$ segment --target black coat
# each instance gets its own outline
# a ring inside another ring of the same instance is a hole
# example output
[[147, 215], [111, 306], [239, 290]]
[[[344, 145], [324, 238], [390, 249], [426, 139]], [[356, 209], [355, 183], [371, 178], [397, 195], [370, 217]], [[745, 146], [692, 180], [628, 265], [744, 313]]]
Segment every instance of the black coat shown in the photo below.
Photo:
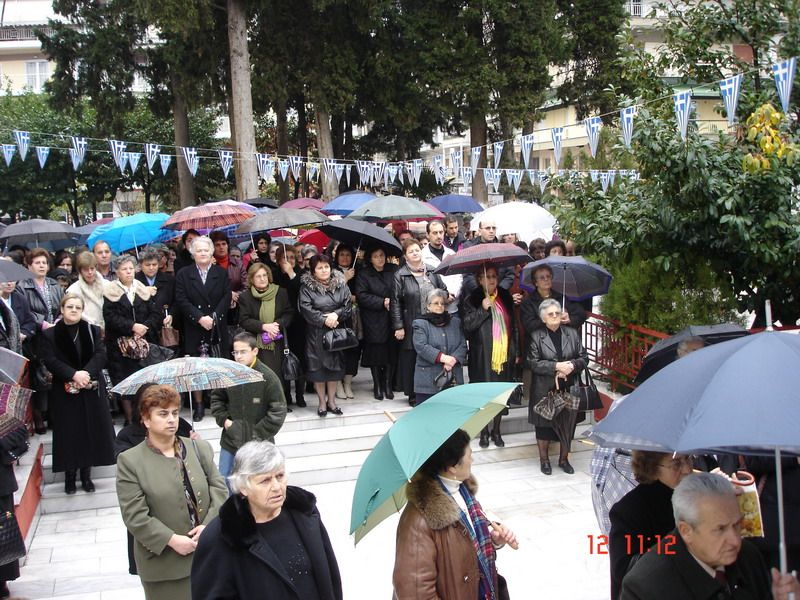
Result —
[[227, 271], [216, 265], [211, 264], [204, 285], [197, 267], [184, 268], [176, 275], [175, 290], [175, 306], [181, 311], [183, 327], [183, 345], [185, 353], [194, 356], [199, 355], [201, 342], [211, 343], [214, 330], [206, 331], [198, 322], [202, 316], [216, 316], [216, 333], [219, 337], [221, 351], [227, 354], [230, 344], [226, 323], [231, 300], [231, 289]]
[[308, 371], [318, 371], [322, 369], [333, 371], [343, 370], [345, 366], [343, 352], [329, 352], [323, 349], [322, 340], [325, 332], [330, 329], [324, 325], [324, 314], [335, 312], [341, 325], [350, 319], [352, 311], [350, 298], [351, 294], [344, 277], [339, 271], [332, 268], [330, 286], [326, 288], [319, 284], [309, 272], [302, 275], [298, 304], [302, 316], [306, 322], [306, 344], [305, 349]]
[[361, 269], [355, 277], [354, 291], [357, 298], [364, 335], [364, 342], [371, 344], [381, 344], [393, 341], [393, 331], [391, 325], [390, 312], [385, 308], [384, 300], [392, 297], [395, 273], [399, 268], [395, 265], [387, 263], [382, 271], [378, 272], [371, 266]]
[[109, 375], [115, 385], [140, 369], [139, 361], [124, 357], [119, 350], [118, 342], [119, 338], [133, 335], [132, 327], [136, 323], [148, 326], [148, 332], [145, 338], [148, 342], [157, 343], [157, 332], [162, 320], [148, 289], [137, 285], [138, 290], [132, 304], [125, 293], [114, 283], [106, 289], [104, 294], [103, 313], [105, 324], [105, 338]]
[[659, 481], [647, 484], [640, 484], [620, 499], [611, 509], [609, 516], [611, 524], [609, 539], [609, 557], [611, 577], [611, 598], [615, 600], [619, 597], [623, 579], [628, 570], [632, 558], [640, 549], [638, 535], [643, 535], [645, 540], [653, 540], [656, 535], [664, 537], [675, 528], [675, 524], [671, 501], [673, 490]]
[[78, 324], [78, 339], [74, 343], [67, 326], [60, 320], [55, 326], [43, 332], [41, 348], [42, 359], [53, 375], [53, 385], [49, 397], [49, 406], [53, 419], [53, 471], [57, 472], [93, 466], [114, 464], [114, 452], [113, 448], [114, 432], [107, 404], [99, 395], [97, 389], [82, 390], [77, 394], [66, 393], [64, 384], [72, 379], [77, 370], [86, 370], [93, 381], [101, 381], [101, 370], [105, 365], [106, 355], [99, 328], [82, 321]]
[[[415, 276], [406, 265], [402, 265], [394, 274], [394, 288], [390, 303], [390, 312], [392, 332], [402, 328], [405, 332], [405, 336], [402, 342], [402, 350], [413, 350], [412, 329], [413, 321], [421, 316], [420, 292], [419, 285]], [[446, 285], [438, 274], [428, 272], [427, 276], [434, 287], [447, 291]]]
[[771, 580], [766, 566], [756, 548], [748, 541], [744, 539], [736, 562], [726, 567], [725, 571], [732, 594], [723, 593], [722, 585], [705, 571], [689, 552], [677, 530], [673, 530], [670, 535], [675, 535], [676, 544], [670, 546], [671, 553], [650, 551], [637, 561], [623, 580], [621, 600], [772, 600]]
[[[533, 383], [529, 400], [528, 413], [528, 422], [540, 427], [551, 427], [553, 423], [534, 412], [533, 408], [539, 400], [555, 387], [555, 364], [559, 361], [557, 351], [549, 336], [547, 328], [534, 331], [531, 337], [527, 361], [533, 372]], [[581, 342], [577, 331], [569, 327], [561, 327], [562, 337], [562, 352], [563, 360], [570, 360], [575, 367], [571, 375], [566, 381], [562, 380], [559, 384], [560, 389], [568, 388], [579, 374], [588, 364], [588, 355]]]
[[[157, 289], [157, 293], [153, 299], [154, 305], [162, 320], [166, 317], [164, 310], [165, 305], [171, 309], [174, 302], [175, 281], [175, 277], [171, 274], [159, 271], [156, 275], [154, 285]], [[143, 272], [137, 272], [135, 278], [145, 285], [148, 285], [147, 279]], [[159, 330], [161, 327], [161, 323], [159, 323]]]
[[45, 280], [51, 301], [51, 310], [49, 314], [48, 313], [45, 301], [32, 279], [24, 280], [18, 283], [18, 288], [25, 296], [36, 325], [36, 330], [40, 332], [42, 323], [46, 321], [53, 324], [60, 315], [60, 302], [64, 293], [63, 289], [54, 279], [46, 278]]
[[30, 338], [34, 336], [37, 330], [37, 326], [36, 321], [32, 312], [26, 295], [18, 287], [11, 293], [11, 300], [12, 308], [19, 322], [20, 332]]
[[[539, 308], [544, 299], [535, 288], [534, 290], [524, 296], [520, 306], [520, 313], [522, 326], [525, 331], [525, 339], [529, 345], [531, 335], [534, 331], [546, 329], [544, 323], [539, 316]], [[580, 332], [581, 325], [586, 321], [586, 313], [581, 305], [568, 300], [565, 302], [561, 293], [551, 291], [551, 298], [559, 302], [564, 310], [569, 314], [570, 320], [569, 326]]]
[[[271, 600], [301, 600], [278, 555], [286, 549], [271, 546], [257, 530], [255, 522], [246, 500], [237, 494], [227, 500], [220, 509], [219, 514], [205, 529], [194, 554], [191, 577], [192, 600], [246, 599], [267, 598]], [[320, 517], [313, 494], [297, 487], [288, 486], [282, 513], [288, 513], [293, 521], [309, 558], [320, 600], [341, 600], [343, 596], [339, 569], [329, 537]]]
[[497, 298], [502, 304], [509, 319], [508, 338], [508, 358], [500, 374], [491, 371], [491, 361], [493, 341], [491, 312], [483, 308], [482, 304], [485, 294], [483, 288], [477, 288], [461, 301], [460, 306], [462, 326], [469, 345], [468, 361], [470, 382], [505, 381], [511, 381], [513, 377], [514, 366], [518, 355], [518, 337], [514, 315], [514, 307], [512, 295], [505, 289], [497, 287]]

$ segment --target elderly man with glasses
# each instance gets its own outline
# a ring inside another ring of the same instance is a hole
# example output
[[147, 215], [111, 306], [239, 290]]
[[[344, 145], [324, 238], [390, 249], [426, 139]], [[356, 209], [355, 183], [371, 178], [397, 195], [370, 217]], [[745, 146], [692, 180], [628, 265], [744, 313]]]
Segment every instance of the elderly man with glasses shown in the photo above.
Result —
[[[461, 248], [466, 248], [481, 244], [501, 243], [496, 235], [497, 227], [495, 221], [479, 221], [478, 236], [474, 239], [463, 244]], [[513, 267], [504, 267], [498, 270], [499, 283], [499, 287], [508, 290], [514, 285], [514, 271]], [[474, 275], [468, 274], [463, 277], [461, 292], [462, 298], [470, 294], [477, 288], [477, 283]], [[515, 302], [519, 301], [515, 297]]]

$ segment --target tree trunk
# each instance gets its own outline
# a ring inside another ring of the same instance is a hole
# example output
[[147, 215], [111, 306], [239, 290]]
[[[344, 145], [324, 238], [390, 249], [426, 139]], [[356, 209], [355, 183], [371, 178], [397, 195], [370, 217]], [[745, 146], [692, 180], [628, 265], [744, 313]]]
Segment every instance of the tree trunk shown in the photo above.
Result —
[[241, 201], [258, 196], [258, 178], [255, 157], [256, 148], [253, 115], [250, 72], [251, 68], [247, 36], [247, 15], [246, 2], [242, 0], [227, 0], [229, 50], [230, 52], [231, 94], [233, 101], [233, 108], [232, 112], [236, 126], [236, 145], [234, 149], [241, 163], [237, 180], [237, 199]]
[[[309, 154], [308, 149], [307, 120], [307, 116], [305, 102], [305, 96], [301, 93], [297, 100], [297, 104], [296, 108], [298, 117], [298, 133], [299, 151], [301, 156], [307, 159]], [[305, 166], [304, 161], [302, 171], [302, 197], [309, 197], [309, 190], [308, 171]]]
[[187, 106], [178, 82], [177, 76], [173, 73], [171, 79], [173, 98], [174, 137], [176, 149], [176, 157], [175, 161], [178, 177], [178, 183], [181, 209], [195, 204], [195, 190], [194, 179], [182, 155], [181, 147], [189, 147], [190, 142]]
[[[329, 158], [334, 158], [329, 112], [315, 104], [316, 132], [318, 152], [320, 159]], [[323, 172], [320, 176], [322, 180], [322, 200], [329, 201], [338, 195], [339, 185], [334, 176], [329, 178], [324, 176], [324, 166], [321, 163], [320, 167]]]
[[[287, 103], [283, 100], [275, 102], [274, 108], [276, 115], [276, 141], [277, 153], [279, 157], [285, 159], [289, 153], [287, 110]], [[287, 174], [287, 179], [282, 179], [278, 174], [279, 202], [279, 206], [290, 200], [289, 185], [288, 179], [291, 168]]]
[[[231, 148], [237, 148], [236, 125], [233, 112], [233, 100], [229, 89], [226, 95], [227, 99], [228, 114], [229, 120], [230, 138]], [[239, 160], [240, 156], [234, 156], [233, 166], [235, 182], [242, 180], [242, 165], [247, 161], [243, 160]], [[257, 195], [249, 197], [255, 197], [259, 194], [255, 193]]]
[[[485, 148], [487, 141], [487, 124], [485, 114], [481, 113], [477, 113], [472, 115], [470, 119], [470, 143], [471, 147], [483, 146], [481, 155], [477, 170], [473, 177], [472, 184], [472, 195], [477, 201], [485, 204], [488, 203], [488, 192], [482, 169], [487, 166], [487, 148]], [[466, 159], [466, 165], [471, 167], [471, 153]]]

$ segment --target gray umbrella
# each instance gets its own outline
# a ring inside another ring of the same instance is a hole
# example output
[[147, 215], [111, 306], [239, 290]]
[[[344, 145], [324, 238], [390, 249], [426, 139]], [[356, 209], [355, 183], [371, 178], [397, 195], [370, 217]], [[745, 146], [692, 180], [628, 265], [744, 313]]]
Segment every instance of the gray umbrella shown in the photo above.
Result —
[[31, 278], [34, 275], [28, 270], [9, 259], [0, 260], [0, 282], [15, 282]]
[[22, 244], [34, 242], [38, 245], [40, 242], [72, 239], [78, 237], [79, 235], [75, 228], [67, 224], [43, 219], [32, 219], [9, 225], [0, 235], [0, 242], [4, 242], [7, 245]]
[[244, 222], [236, 229], [236, 235], [268, 231], [276, 229], [293, 228], [330, 222], [328, 217], [317, 210], [311, 209], [279, 208], [271, 211], [258, 214]]

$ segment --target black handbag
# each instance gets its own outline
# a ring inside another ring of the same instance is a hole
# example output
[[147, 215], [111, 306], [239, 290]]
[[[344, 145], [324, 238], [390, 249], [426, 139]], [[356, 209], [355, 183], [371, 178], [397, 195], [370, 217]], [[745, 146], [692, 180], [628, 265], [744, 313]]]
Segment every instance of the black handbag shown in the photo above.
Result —
[[[588, 368], [584, 368], [579, 374], [575, 383], [570, 389], [570, 394], [578, 398], [578, 411], [584, 411], [594, 410], [604, 408]], [[585, 381], [583, 377], [585, 373]]]
[[26, 550], [24, 542], [15, 515], [9, 511], [0, 513], [0, 565], [5, 565], [25, 556]]
[[347, 350], [358, 346], [359, 342], [355, 332], [350, 327], [343, 327], [341, 328], [331, 329], [324, 333], [322, 343], [323, 349], [330, 352]]
[[149, 346], [149, 351], [147, 356], [139, 361], [140, 367], [145, 367], [161, 363], [172, 359], [175, 354], [175, 350], [170, 348], [150, 343]]
[[284, 341], [283, 360], [281, 366], [281, 370], [284, 381], [293, 381], [299, 379], [303, 373], [301, 364], [299, 358], [288, 348], [288, 331], [284, 336]]
[[434, 380], [434, 384], [439, 391], [453, 387], [456, 385], [454, 374], [452, 370], [447, 370], [443, 368], [441, 372], [436, 376]]

